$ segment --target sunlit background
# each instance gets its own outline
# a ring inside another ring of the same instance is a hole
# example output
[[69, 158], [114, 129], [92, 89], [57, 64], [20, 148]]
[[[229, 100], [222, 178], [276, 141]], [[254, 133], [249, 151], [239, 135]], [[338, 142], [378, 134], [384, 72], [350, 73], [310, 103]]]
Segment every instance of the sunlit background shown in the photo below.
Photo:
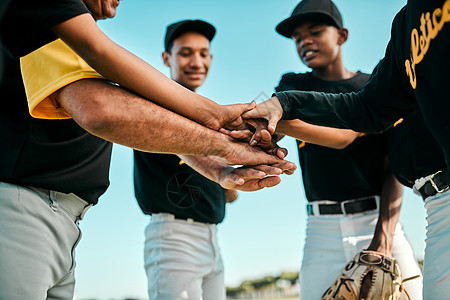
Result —
[[[261, 101], [270, 96], [283, 73], [308, 71], [299, 60], [292, 41], [277, 34], [274, 29], [279, 22], [289, 16], [298, 2], [292, 0], [274, 1], [264, 0], [230, 1], [173, 0], [161, 1], [127, 0], [121, 2], [116, 19], [98, 22], [102, 29], [116, 42], [142, 58], [168, 76], [168, 69], [163, 65], [161, 57], [165, 28], [169, 23], [187, 18], [201, 18], [217, 26], [217, 34], [212, 43], [213, 60], [209, 75], [199, 93], [223, 104], [251, 101], [256, 98]], [[132, 150], [115, 144], [111, 169], [111, 186], [98, 205], [90, 210], [81, 224], [83, 237], [77, 249], [76, 292], [78, 299], [100, 299], [147, 298], [147, 283], [143, 263], [144, 229], [150, 218], [142, 214], [134, 197], [132, 179]], [[299, 170], [293, 176], [282, 176], [282, 183], [276, 187], [256, 192], [241, 192], [238, 201], [229, 205], [224, 223], [219, 226], [219, 240], [225, 265], [225, 279], [228, 286], [238, 285], [242, 280], [256, 278], [266, 275], [276, 275], [283, 271], [299, 271], [305, 235], [305, 198]], [[390, 26], [397, 11], [406, 4], [406, 0], [380, 0], [376, 1], [334, 0], [343, 15], [344, 24], [349, 30], [349, 39], [343, 49], [345, 65], [352, 71], [360, 70], [369, 73], [383, 56], [390, 34]], [[400, 219], [419, 259], [423, 258], [425, 231], [425, 214], [422, 200], [407, 189]], [[298, 164], [294, 139], [286, 138], [280, 143], [290, 151], [288, 159]]]

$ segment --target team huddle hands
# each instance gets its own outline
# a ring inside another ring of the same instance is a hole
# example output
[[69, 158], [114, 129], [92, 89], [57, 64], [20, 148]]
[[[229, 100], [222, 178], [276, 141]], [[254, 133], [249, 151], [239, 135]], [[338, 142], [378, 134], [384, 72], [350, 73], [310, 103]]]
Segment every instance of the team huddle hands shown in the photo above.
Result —
[[253, 191], [277, 185], [282, 180], [276, 175], [285, 174], [292, 175], [297, 168], [294, 163], [284, 160], [288, 153], [287, 149], [277, 146], [278, 136], [275, 132], [276, 124], [271, 126], [268, 124], [273, 124], [274, 117], [267, 119], [263, 112], [269, 110], [266, 105], [261, 108], [253, 100], [251, 103], [245, 104], [223, 105], [216, 115], [214, 121], [210, 121], [207, 126], [229, 136], [232, 147], [229, 147], [230, 153], [224, 156], [223, 161], [228, 164], [238, 164], [244, 166], [236, 168], [231, 167], [227, 168], [222, 172], [218, 181], [223, 188], [230, 189], [236, 189], [244, 191]]
[[[275, 155], [282, 159], [287, 155], [287, 150], [283, 148], [279, 148], [276, 143], [277, 141], [272, 139], [276, 129], [278, 121], [282, 118], [283, 110], [280, 103], [276, 97], [273, 97], [257, 105], [253, 100], [247, 107], [251, 109], [241, 110], [242, 114], [231, 122], [225, 124], [233, 126], [222, 126], [219, 131], [226, 134], [236, 139], [249, 142], [250, 145], [259, 147], [267, 152], [267, 153]], [[238, 106], [242, 104], [235, 104]]]
[[[223, 106], [223, 111], [219, 113], [223, 121], [216, 122], [220, 124], [219, 131], [230, 136], [234, 139], [243, 142], [247, 142], [252, 146], [257, 147], [262, 150], [281, 159], [285, 158], [287, 154], [287, 149], [281, 148], [277, 145], [277, 135], [275, 132], [277, 124], [281, 118], [283, 111], [277, 98], [274, 97], [258, 105], [253, 101], [249, 104], [239, 104]], [[236, 116], [237, 111], [242, 113]]]

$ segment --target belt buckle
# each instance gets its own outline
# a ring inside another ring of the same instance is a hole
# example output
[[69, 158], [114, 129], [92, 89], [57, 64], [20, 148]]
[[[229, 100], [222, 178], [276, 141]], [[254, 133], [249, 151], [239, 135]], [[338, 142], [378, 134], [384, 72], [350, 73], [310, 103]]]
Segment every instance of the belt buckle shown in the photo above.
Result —
[[440, 193], [445, 191], [449, 189], [449, 186], [446, 187], [442, 189], [439, 189], [433, 179], [434, 179], [434, 177], [443, 172], [441, 171], [443, 170], [441, 170], [437, 172], [432, 175], [431, 176], [429, 180], [430, 180], [431, 184], [437, 193]]
[[341, 202], [341, 207], [342, 215], [348, 215], [348, 214], [345, 208], [345, 204], [349, 203], [355, 200], [346, 200]]

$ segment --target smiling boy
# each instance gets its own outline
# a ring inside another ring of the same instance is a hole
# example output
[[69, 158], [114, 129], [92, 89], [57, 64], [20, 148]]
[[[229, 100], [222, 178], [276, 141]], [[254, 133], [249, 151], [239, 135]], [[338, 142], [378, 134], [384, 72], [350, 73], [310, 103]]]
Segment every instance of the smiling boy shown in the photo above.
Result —
[[[397, 225], [403, 190], [390, 171], [387, 155], [386, 135], [362, 135], [350, 130], [342, 130], [311, 125], [297, 119], [289, 121], [280, 121], [276, 131], [297, 138], [298, 151], [306, 197], [308, 201], [307, 208], [308, 216], [303, 259], [300, 273], [301, 299], [318, 299], [333, 282], [347, 262], [357, 253], [364, 249], [377, 251], [389, 256], [394, 256], [399, 262], [405, 277], [420, 274], [420, 270], [415, 260], [413, 252], [401, 225]], [[284, 74], [276, 90], [278, 92], [290, 90], [329, 92], [352, 92], [360, 90], [369, 78], [368, 74], [350, 71], [345, 67], [342, 57], [342, 45], [347, 41], [348, 31], [343, 25], [341, 14], [331, 0], [303, 0], [294, 10], [291, 16], [283, 21], [275, 29], [282, 36], [293, 39], [300, 59], [312, 72]], [[413, 299], [421, 299], [421, 280], [415, 280], [408, 283], [406, 288]]]

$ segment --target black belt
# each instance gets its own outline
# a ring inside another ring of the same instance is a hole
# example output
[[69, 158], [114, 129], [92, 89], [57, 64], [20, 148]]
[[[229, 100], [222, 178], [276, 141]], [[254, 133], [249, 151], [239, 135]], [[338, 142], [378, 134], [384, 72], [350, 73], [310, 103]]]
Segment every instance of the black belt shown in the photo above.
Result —
[[[366, 197], [368, 198], [363, 198], [352, 200], [343, 201], [342, 203], [324, 204], [318, 204], [319, 215], [326, 215], [349, 214], [355, 214], [377, 209], [377, 201], [375, 197]], [[307, 204], [307, 211], [308, 215], [314, 215], [313, 204]]]
[[444, 171], [439, 171], [432, 175], [430, 177], [423, 185], [418, 191], [421, 195], [424, 200], [429, 197], [445, 191], [449, 189], [449, 186], [447, 182], [447, 173], [444, 169]]

